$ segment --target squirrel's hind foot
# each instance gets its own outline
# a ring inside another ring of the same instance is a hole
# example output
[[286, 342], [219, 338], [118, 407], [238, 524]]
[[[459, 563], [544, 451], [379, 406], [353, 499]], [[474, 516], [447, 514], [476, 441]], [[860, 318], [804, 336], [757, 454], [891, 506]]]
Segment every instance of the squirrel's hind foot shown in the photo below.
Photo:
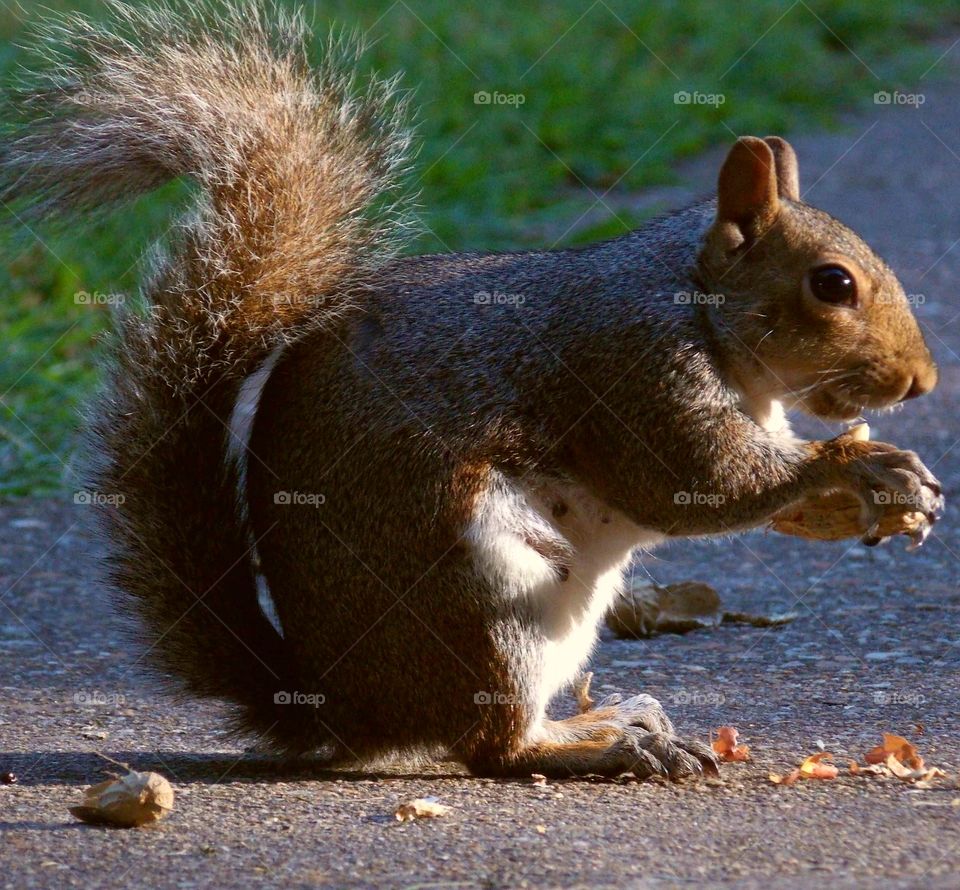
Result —
[[692, 777], [719, 775], [718, 762], [709, 745], [697, 740], [680, 738], [665, 732], [647, 732], [632, 728], [624, 731], [623, 737], [613, 746], [622, 762], [630, 765], [622, 772], [629, 772], [641, 779], [657, 776], [674, 780]]
[[611, 722], [624, 730], [622, 738], [614, 745], [625, 759], [633, 764], [628, 770], [639, 778], [646, 778], [657, 775], [672, 779], [703, 775], [719, 775], [718, 762], [709, 745], [699, 741], [680, 738], [676, 735], [672, 722], [658, 700], [647, 694], [638, 694], [625, 699], [617, 692], [598, 701], [592, 709], [581, 713], [580, 719], [586, 717]]
[[650, 696], [641, 694], [624, 699], [619, 695], [608, 696], [591, 709], [564, 720], [545, 721], [538, 737], [507, 756], [500, 752], [489, 752], [468, 764], [478, 774], [527, 775], [537, 773], [558, 778], [592, 775], [611, 777], [630, 774], [642, 779], [658, 776], [672, 780], [694, 777], [719, 775], [718, 760], [707, 743], [678, 737], [669, 718], [658, 701]]

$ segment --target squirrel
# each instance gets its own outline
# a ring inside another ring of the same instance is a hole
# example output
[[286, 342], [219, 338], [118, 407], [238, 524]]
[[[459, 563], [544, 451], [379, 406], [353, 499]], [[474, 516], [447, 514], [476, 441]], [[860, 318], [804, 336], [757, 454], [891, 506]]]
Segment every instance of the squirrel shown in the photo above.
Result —
[[868, 540], [879, 515], [877, 492], [909, 498], [932, 524], [943, 505], [939, 483], [913, 452], [847, 435], [811, 442], [793, 435], [785, 412], [796, 408], [828, 421], [847, 421], [931, 391], [938, 373], [895, 273], [854, 232], [801, 199], [796, 153], [783, 138], [739, 137], [722, 163], [715, 197], [661, 217], [623, 236], [576, 249], [404, 256], [414, 210], [405, 183], [410, 162], [409, 99], [390, 78], [360, 83], [351, 46], [332, 39], [317, 67], [308, 66], [304, 17], [228, 2], [193, 10], [171, 0], [146, 11], [115, 1], [107, 25], [75, 17], [60, 29], [0, 155], [0, 197], [48, 215], [123, 202], [181, 177], [196, 183], [196, 200], [142, 288], [146, 310], [121, 309], [89, 430], [93, 488], [123, 494], [101, 508], [109, 586], [132, 613], [156, 670], [187, 694], [233, 701], [234, 726], [288, 756], [311, 754], [333, 764], [375, 762], [387, 756], [451, 757], [478, 775], [687, 777], [717, 770], [709, 744], [677, 734], [660, 704], [649, 695], [610, 696], [567, 720], [548, 718], [549, 702], [581, 674], [634, 554], [664, 541], [755, 529], [798, 499], [844, 490], [859, 497]]

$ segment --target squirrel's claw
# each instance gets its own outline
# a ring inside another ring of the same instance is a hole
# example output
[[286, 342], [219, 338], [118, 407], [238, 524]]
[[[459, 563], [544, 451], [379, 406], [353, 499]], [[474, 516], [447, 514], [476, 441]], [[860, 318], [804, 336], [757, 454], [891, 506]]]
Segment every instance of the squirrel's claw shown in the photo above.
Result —
[[938, 517], [932, 517], [928, 514], [925, 521], [918, 526], [909, 536], [910, 540], [906, 548], [908, 552], [913, 552], [921, 547], [929, 535], [932, 529], [932, 525]]
[[624, 756], [624, 772], [630, 772], [642, 779], [659, 776], [673, 780], [694, 777], [719, 775], [718, 759], [707, 744], [694, 740], [681, 739], [664, 732], [640, 732], [634, 730], [627, 733], [616, 745]]

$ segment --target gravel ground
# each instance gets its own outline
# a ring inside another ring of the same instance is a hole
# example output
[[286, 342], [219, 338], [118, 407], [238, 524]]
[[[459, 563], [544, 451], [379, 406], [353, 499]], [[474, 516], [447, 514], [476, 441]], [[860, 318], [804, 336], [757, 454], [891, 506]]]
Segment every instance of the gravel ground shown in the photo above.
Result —
[[[217, 704], [175, 703], [150, 688], [109, 610], [95, 574], [96, 543], [84, 527], [87, 510], [72, 503], [41, 501], [0, 508], [0, 772], [14, 771], [18, 783], [0, 787], [0, 883], [4, 886], [362, 886], [449, 887], [734, 885], [750, 887], [957, 886], [960, 749], [957, 510], [949, 511], [922, 552], [907, 555], [898, 541], [873, 550], [850, 544], [815, 545], [759, 533], [728, 541], [676, 545], [644, 560], [637, 571], [664, 582], [699, 578], [718, 587], [728, 608], [759, 612], [796, 611], [797, 621], [774, 630], [734, 626], [643, 641], [604, 640], [595, 657], [595, 689], [651, 692], [667, 705], [682, 731], [702, 736], [721, 723], [737, 725], [755, 755], [751, 763], [726, 766], [720, 782], [668, 785], [627, 781], [515, 782], [471, 779], [453, 764], [352, 775], [273, 764], [225, 738]], [[795, 138], [810, 202], [838, 213], [890, 258], [910, 293], [923, 295], [917, 310], [942, 371], [937, 392], [873, 423], [875, 437], [915, 448], [941, 477], [949, 506], [960, 499], [960, 422], [954, 409], [960, 386], [960, 298], [952, 284], [960, 265], [960, 206], [956, 184], [960, 166], [960, 79], [960, 46], [923, 83], [923, 106], [875, 105], [836, 135]], [[109, 766], [97, 753], [169, 776], [178, 792], [174, 815], [155, 828], [124, 832], [81, 825], [66, 812], [86, 784], [101, 780]], [[928, 762], [946, 769], [950, 778], [925, 791], [892, 779], [842, 778], [777, 789], [766, 776], [789, 769], [821, 743], [844, 763], [878, 742], [884, 730], [913, 738]], [[432, 793], [454, 809], [445, 819], [401, 825], [390, 816], [399, 801]], [[692, 193], [710, 189], [719, 157], [711, 154], [684, 171]], [[683, 200], [688, 190], [674, 189], [668, 199]]]

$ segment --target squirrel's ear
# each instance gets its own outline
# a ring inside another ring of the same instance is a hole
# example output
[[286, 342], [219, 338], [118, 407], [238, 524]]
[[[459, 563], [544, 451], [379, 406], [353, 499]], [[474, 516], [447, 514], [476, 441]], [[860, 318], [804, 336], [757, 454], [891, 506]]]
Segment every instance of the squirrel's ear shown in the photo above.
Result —
[[794, 201], [800, 201], [799, 169], [796, 153], [790, 144], [779, 136], [767, 136], [764, 140], [774, 153], [779, 196]]
[[731, 149], [720, 171], [718, 189], [717, 225], [731, 224], [739, 230], [744, 239], [748, 240], [762, 233], [770, 222], [775, 218], [779, 209], [779, 198], [776, 163], [773, 149], [762, 139], [747, 136], [740, 137]]

